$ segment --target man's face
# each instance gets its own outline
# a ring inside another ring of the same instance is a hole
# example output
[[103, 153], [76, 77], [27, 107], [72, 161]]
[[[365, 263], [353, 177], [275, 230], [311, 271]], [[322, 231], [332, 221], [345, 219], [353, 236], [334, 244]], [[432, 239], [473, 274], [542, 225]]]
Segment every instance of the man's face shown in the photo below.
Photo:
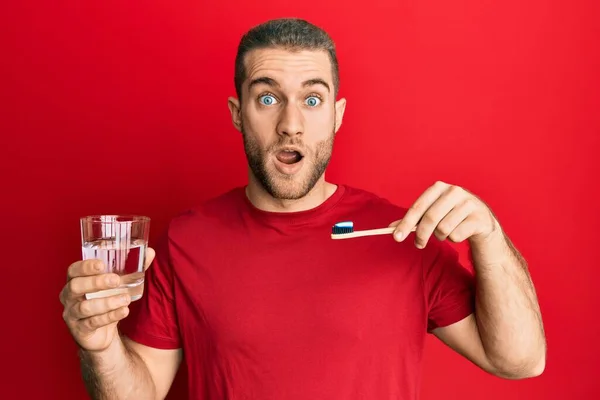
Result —
[[322, 177], [331, 157], [335, 134], [340, 126], [345, 104], [344, 99], [336, 103], [330, 59], [325, 51], [307, 51], [291, 52], [283, 49], [269, 48], [254, 50], [248, 53], [245, 60], [247, 78], [243, 84], [240, 105], [236, 99], [230, 99], [230, 108], [235, 126], [242, 132], [246, 154], [252, 174], [270, 195], [279, 199], [298, 199], [306, 195]]

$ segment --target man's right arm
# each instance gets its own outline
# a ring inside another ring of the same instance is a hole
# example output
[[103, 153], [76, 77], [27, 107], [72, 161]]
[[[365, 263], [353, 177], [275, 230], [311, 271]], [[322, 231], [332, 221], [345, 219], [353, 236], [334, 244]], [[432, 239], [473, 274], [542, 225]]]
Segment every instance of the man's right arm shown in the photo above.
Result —
[[149, 347], [135, 342], [125, 336], [117, 336], [108, 348], [102, 351], [94, 351], [80, 350], [81, 366], [82, 373], [86, 388], [92, 399], [164, 399], [170, 388], [182, 359], [182, 349], [165, 350]]
[[[69, 268], [67, 274], [67, 281], [60, 293], [60, 300], [64, 307], [63, 318], [80, 349], [81, 367], [87, 391], [93, 399], [162, 399], [167, 395], [182, 359], [182, 351], [178, 349], [164, 349], [149, 347], [133, 341], [119, 332], [118, 323], [129, 316], [130, 295], [117, 294], [101, 298], [87, 299], [85, 294], [119, 287], [120, 277], [113, 273], [104, 273], [105, 267], [101, 260], [86, 260], [73, 263]], [[143, 269], [147, 270], [156, 255], [153, 249], [149, 248], [146, 251], [146, 263]]]

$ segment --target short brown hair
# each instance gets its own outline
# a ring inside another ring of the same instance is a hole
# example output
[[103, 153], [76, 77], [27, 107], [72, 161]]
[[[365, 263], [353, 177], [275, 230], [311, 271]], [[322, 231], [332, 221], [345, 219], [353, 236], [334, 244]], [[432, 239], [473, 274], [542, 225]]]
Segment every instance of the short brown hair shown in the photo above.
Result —
[[283, 18], [268, 21], [254, 27], [244, 34], [239, 44], [235, 62], [235, 76], [234, 80], [237, 96], [241, 99], [242, 85], [247, 76], [244, 63], [245, 56], [250, 50], [266, 48], [283, 48], [290, 51], [301, 50], [324, 50], [328, 53], [331, 63], [335, 95], [339, 91], [339, 69], [335, 45], [329, 34], [319, 27], [304, 20], [296, 18]]

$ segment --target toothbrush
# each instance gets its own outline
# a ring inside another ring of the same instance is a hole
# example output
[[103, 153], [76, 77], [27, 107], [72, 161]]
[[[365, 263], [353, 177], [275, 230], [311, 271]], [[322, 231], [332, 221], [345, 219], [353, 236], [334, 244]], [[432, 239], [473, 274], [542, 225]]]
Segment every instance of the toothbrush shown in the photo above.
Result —
[[[354, 231], [354, 225], [352, 221], [343, 221], [335, 224], [332, 228], [331, 239], [347, 239], [368, 236], [391, 234], [395, 231], [396, 227], [390, 227], [367, 230], [358, 231]], [[412, 229], [412, 232], [416, 231], [416, 227]]]

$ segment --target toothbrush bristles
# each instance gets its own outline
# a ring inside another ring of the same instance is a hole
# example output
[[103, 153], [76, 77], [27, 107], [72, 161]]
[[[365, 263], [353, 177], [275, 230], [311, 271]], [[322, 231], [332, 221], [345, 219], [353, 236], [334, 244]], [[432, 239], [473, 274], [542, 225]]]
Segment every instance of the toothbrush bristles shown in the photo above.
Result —
[[342, 234], [351, 233], [353, 232], [353, 228], [349, 227], [338, 227], [334, 226], [332, 229], [332, 233], [335, 234]]

